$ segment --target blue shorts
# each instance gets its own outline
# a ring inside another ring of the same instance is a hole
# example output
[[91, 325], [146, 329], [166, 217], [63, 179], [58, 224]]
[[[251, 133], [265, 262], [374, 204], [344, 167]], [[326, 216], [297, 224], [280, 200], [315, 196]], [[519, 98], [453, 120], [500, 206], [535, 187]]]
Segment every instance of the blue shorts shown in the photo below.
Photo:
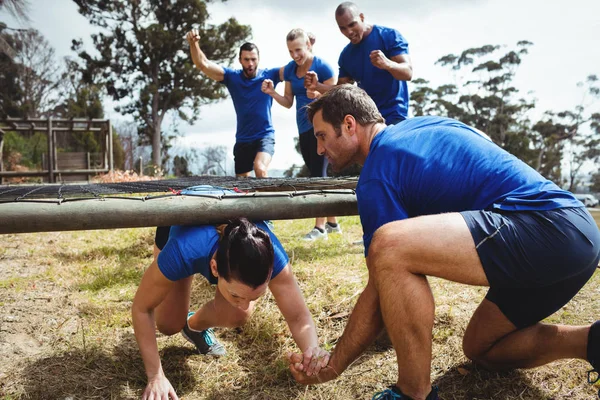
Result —
[[466, 211], [461, 213], [469, 228], [475, 243], [478, 254], [490, 285], [486, 298], [497, 305], [507, 318], [519, 329], [535, 324], [557, 311], [574, 297], [594, 273], [600, 259], [600, 232], [593, 218], [585, 208], [566, 208], [544, 211]]
[[274, 149], [275, 141], [273, 136], [270, 136], [250, 142], [236, 142], [233, 151], [234, 155], [235, 173], [238, 174], [243, 174], [252, 171], [254, 168], [254, 162], [257, 152], [266, 152], [272, 156], [274, 153]]

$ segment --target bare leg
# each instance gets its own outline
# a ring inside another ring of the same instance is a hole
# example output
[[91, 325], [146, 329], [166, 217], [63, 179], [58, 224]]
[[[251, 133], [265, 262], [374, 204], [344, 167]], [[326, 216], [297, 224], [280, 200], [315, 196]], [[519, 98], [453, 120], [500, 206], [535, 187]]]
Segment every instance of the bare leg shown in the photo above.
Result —
[[270, 154], [265, 152], [258, 152], [255, 157], [254, 164], [255, 177], [260, 178], [264, 178], [268, 176], [268, 167], [270, 163], [272, 158]]
[[189, 323], [190, 328], [200, 331], [213, 327], [227, 327], [231, 328], [241, 326], [245, 324], [251, 315], [254, 307], [254, 302], [251, 302], [249, 308], [244, 310], [235, 307], [225, 300], [217, 287], [215, 293], [215, 298], [204, 305], [190, 318]]
[[566, 358], [573, 358], [586, 359], [587, 345], [587, 339], [590, 326], [578, 326], [552, 325], [540, 323], [518, 330], [502, 313], [494, 303], [484, 299], [474, 314], [467, 328], [463, 341], [463, 347], [466, 356], [486, 368], [494, 370], [501, 370], [517, 368], [531, 368], [543, 365], [556, 360]]
[[425, 275], [431, 275], [459, 282], [480, 285], [488, 284], [467, 226], [460, 214], [434, 215], [393, 222], [385, 225], [376, 232], [369, 250], [368, 262], [373, 271], [384, 323], [396, 351], [399, 375], [397, 385], [405, 394], [415, 399], [424, 399], [430, 391], [431, 339], [434, 315], [434, 300]]
[[325, 229], [325, 225], [326, 219], [325, 217], [318, 217], [320, 218], [316, 218], [315, 223], [315, 227], [317, 227], [324, 230]]

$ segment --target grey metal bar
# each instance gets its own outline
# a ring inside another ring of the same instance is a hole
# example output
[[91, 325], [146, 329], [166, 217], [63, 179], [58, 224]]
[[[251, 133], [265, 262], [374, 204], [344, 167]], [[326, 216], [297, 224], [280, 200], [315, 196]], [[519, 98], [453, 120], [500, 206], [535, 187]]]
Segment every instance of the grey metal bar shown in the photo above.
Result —
[[309, 218], [328, 215], [345, 216], [358, 214], [356, 195], [345, 192], [340, 194], [336, 193], [288, 197], [266, 197], [258, 199], [251, 196], [247, 198], [217, 199], [189, 196], [176, 196], [135, 202], [131, 200], [119, 199], [89, 200], [57, 204], [17, 202], [0, 204], [0, 234], [14, 233], [105, 229], [222, 223], [232, 218], [243, 216], [252, 220]]

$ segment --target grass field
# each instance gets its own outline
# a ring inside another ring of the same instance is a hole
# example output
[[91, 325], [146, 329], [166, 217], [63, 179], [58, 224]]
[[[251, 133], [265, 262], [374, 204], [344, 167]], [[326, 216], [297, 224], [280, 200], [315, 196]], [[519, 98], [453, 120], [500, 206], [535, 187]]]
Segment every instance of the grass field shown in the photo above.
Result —
[[[115, 230], [3, 235], [0, 255], [0, 399], [138, 399], [147, 382], [134, 337], [130, 315], [131, 302], [141, 275], [151, 260], [154, 229]], [[270, 294], [260, 300], [250, 323], [238, 330], [217, 329], [217, 335], [227, 348], [228, 356], [218, 359], [198, 355], [180, 335], [170, 337], [158, 336], [164, 370], [180, 397], [187, 399], [370, 399], [373, 393], [394, 382], [397, 374], [394, 351], [375, 346], [362, 356], [337, 380], [324, 385], [304, 387], [296, 384], [288, 372], [284, 354], [297, 349]], [[442, 399], [592, 399], [599, 389], [586, 384], [587, 362], [566, 359], [541, 368], [503, 373], [491, 373], [475, 367], [462, 354], [461, 341], [468, 319], [487, 290], [430, 279], [436, 302], [433, 351], [432, 380], [439, 386]], [[367, 279], [362, 247], [350, 244], [361, 237], [361, 228], [357, 217], [340, 218], [345, 232], [324, 242], [306, 243], [297, 239], [312, 227], [312, 220], [276, 221], [276, 232], [290, 256], [293, 268], [317, 325], [320, 338], [331, 349], [342, 332], [350, 312]], [[548, 320], [570, 324], [588, 324], [598, 318], [600, 277], [597, 273], [574, 300]], [[213, 296], [214, 290], [202, 279], [195, 279], [192, 304], [198, 306]], [[600, 212], [594, 214], [600, 224]]]

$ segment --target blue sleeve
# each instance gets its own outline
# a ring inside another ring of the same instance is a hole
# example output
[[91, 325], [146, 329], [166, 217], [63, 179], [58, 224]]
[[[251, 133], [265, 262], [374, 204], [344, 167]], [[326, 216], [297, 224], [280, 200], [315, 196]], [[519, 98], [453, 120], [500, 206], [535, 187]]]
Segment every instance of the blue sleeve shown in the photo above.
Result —
[[218, 83], [221, 83], [227, 85], [229, 84], [229, 82], [231, 74], [235, 72], [234, 70], [226, 67], [222, 67], [224, 71], [224, 79]]
[[338, 60], [339, 71], [338, 78], [349, 78], [353, 79], [351, 75], [347, 72], [343, 65], [344, 65], [344, 60], [343, 55], [344, 57], [344, 52], [342, 52]]
[[320, 63], [318, 67], [317, 73], [319, 78], [319, 80], [321, 83], [331, 78], [335, 75], [335, 73], [332, 67], [325, 61], [321, 59], [319, 59]]
[[291, 74], [293, 70], [293, 65], [290, 63], [284, 67], [284, 81], [290, 81], [291, 79]]
[[173, 240], [171, 235], [167, 243], [159, 254], [157, 260], [159, 270], [161, 271], [166, 278], [172, 281], [177, 281], [192, 275], [193, 273], [189, 273], [190, 268], [186, 268], [186, 262], [183, 256], [177, 240]]
[[261, 221], [256, 223], [257, 227], [267, 232], [271, 239], [273, 245], [274, 253], [274, 264], [271, 279], [275, 278], [289, 263], [289, 258], [284, 249], [282, 245], [276, 236], [268, 227], [265, 223]]
[[408, 218], [408, 214], [402, 205], [396, 190], [389, 184], [381, 180], [373, 179], [359, 185], [361, 186], [357, 190], [359, 212], [361, 223], [363, 227], [363, 237], [365, 249], [365, 257], [368, 255], [368, 251], [373, 235], [377, 229], [389, 222], [400, 220]]
[[269, 79], [271, 79], [273, 81], [274, 85], [277, 85], [281, 81], [279, 73], [280, 68], [274, 68], [269, 70], [268, 76], [270, 76]]
[[395, 29], [388, 29], [382, 32], [382, 36], [384, 40], [385, 46], [385, 51], [389, 57], [393, 57], [397, 55], [408, 54], [408, 43], [404, 37]]

